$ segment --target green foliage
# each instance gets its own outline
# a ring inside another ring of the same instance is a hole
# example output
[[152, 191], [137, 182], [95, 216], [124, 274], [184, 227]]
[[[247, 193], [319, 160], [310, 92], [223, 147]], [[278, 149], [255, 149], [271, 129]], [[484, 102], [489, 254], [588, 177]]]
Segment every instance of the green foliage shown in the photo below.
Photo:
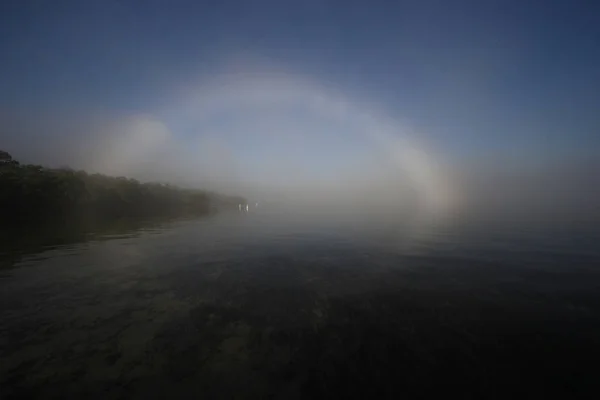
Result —
[[171, 216], [179, 216], [187, 214], [200, 214], [208, 212], [211, 207], [211, 194], [200, 190], [182, 189], [174, 186], [157, 183], [141, 183], [136, 180], [122, 177], [112, 177], [64, 168], [60, 169], [50, 169], [34, 165], [21, 165], [6, 157], [7, 161], [0, 169], [0, 223], [36, 221], [58, 218], [94, 218], [151, 217], [160, 215]]

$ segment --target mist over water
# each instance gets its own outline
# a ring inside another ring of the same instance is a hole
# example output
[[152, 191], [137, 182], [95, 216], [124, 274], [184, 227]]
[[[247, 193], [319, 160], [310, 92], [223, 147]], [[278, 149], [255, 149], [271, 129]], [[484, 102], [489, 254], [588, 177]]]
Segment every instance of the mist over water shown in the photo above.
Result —
[[120, 221], [88, 227], [60, 226], [4, 231], [0, 254], [2, 297], [0, 308], [0, 384], [9, 396], [107, 398], [188, 397], [227, 398], [403, 397], [435, 396], [440, 385], [477, 398], [501, 398], [512, 393], [584, 394], [594, 390], [596, 374], [590, 368], [598, 356], [600, 330], [598, 289], [600, 257], [596, 244], [600, 238], [596, 217], [593, 160], [586, 165], [459, 163], [402, 124], [333, 97], [320, 96], [315, 103], [295, 85], [278, 83], [270, 96], [257, 89], [250, 95], [233, 87], [208, 115], [184, 118], [190, 111], [155, 116], [137, 115], [103, 123], [100, 130], [89, 128], [83, 136], [63, 136], [36, 149], [36, 141], [14, 142], [13, 157], [57, 166], [65, 163], [92, 171], [243, 195], [248, 203], [192, 220]]
[[423, 131], [412, 130], [408, 122], [386, 116], [370, 105], [315, 82], [289, 74], [256, 74], [235, 72], [206, 78], [171, 97], [167, 107], [153, 114], [105, 114], [69, 116], [59, 111], [35, 116], [4, 114], [3, 121], [6, 147], [19, 160], [51, 166], [64, 166], [112, 175], [132, 177], [145, 181], [157, 181], [242, 195], [256, 200], [294, 203], [305, 208], [351, 208], [364, 211], [432, 213], [446, 217], [458, 212], [462, 216], [470, 215], [588, 221], [599, 219], [597, 205], [600, 198], [597, 169], [600, 163], [594, 154], [553, 157], [549, 154], [540, 158], [544, 143], [538, 143], [540, 154], [533, 148], [512, 153], [495, 153], [486, 158], [469, 155], [458, 157], [440, 140]]
[[600, 101], [597, 14], [576, 4], [525, 5], [520, 2], [337, 2], [179, 2], [104, 1], [100, 2], [5, 2], [0, 9], [0, 100], [0, 398], [395, 399], [454, 397], [484, 399], [526, 397], [597, 398], [600, 343], [600, 167], [597, 112]]

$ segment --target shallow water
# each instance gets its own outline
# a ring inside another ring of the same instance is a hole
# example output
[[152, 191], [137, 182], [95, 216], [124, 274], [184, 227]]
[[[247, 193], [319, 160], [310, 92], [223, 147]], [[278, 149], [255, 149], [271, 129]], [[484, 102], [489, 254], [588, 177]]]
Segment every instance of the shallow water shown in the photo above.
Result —
[[432, 224], [405, 221], [377, 220], [347, 215], [313, 217], [297, 212], [254, 210], [248, 213], [229, 212], [194, 220], [169, 222], [88, 235], [44, 245], [4, 248], [0, 276], [0, 385], [3, 396], [104, 398], [194, 397], [213, 398], [371, 398], [428, 397], [436, 393], [458, 392], [476, 398], [503, 398], [507, 395], [563, 393], [575, 396], [597, 395], [600, 348], [600, 239], [597, 231], [572, 227], [454, 221]]

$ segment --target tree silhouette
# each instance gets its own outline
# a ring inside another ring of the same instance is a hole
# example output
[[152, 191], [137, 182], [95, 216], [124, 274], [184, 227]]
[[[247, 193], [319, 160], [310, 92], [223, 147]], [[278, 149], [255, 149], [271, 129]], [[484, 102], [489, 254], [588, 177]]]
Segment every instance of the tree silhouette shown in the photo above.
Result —
[[15, 160], [12, 157], [8, 152], [1, 150], [0, 151], [0, 166], [13, 165], [18, 165], [19, 163]]
[[235, 202], [229, 197], [220, 197], [202, 190], [186, 189], [158, 183], [142, 183], [136, 180], [123, 177], [112, 177], [99, 174], [91, 174], [66, 168], [50, 169], [35, 165], [19, 165], [7, 152], [1, 151], [0, 156], [0, 203], [0, 223], [44, 222], [50, 219], [67, 220], [91, 220], [130, 217], [177, 216], [195, 214], [202, 214], [217, 206], [229, 206]]

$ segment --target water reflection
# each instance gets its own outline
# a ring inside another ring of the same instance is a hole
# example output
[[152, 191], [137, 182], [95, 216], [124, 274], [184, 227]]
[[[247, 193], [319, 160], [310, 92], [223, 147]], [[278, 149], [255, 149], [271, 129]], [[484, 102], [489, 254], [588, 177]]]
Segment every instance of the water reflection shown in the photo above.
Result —
[[[96, 221], [55, 221], [35, 226], [20, 226], [0, 227], [0, 269], [10, 269], [18, 266], [19, 262], [24, 259], [46, 251], [91, 241], [106, 240], [139, 236], [143, 233], [160, 232], [178, 222], [189, 220], [191, 218], [172, 218], [163, 217], [159, 218], [125, 218]], [[211, 218], [215, 213], [195, 218]]]
[[1, 280], [0, 329], [0, 386], [6, 396], [100, 398], [374, 398], [431, 397], [442, 387], [452, 387], [474, 398], [504, 397], [518, 388], [521, 393], [556, 393], [574, 387], [583, 392], [592, 388], [597, 375], [589, 369], [600, 354], [600, 295], [597, 288], [600, 254], [588, 246], [561, 240], [560, 236], [491, 229], [438, 230], [419, 236], [410, 251], [396, 245], [403, 228], [389, 226], [357, 233], [346, 223], [307, 224], [304, 216], [232, 211], [209, 218], [151, 223], [124, 223], [100, 232], [68, 235], [77, 239], [44, 252], [42, 258], [25, 258]]

